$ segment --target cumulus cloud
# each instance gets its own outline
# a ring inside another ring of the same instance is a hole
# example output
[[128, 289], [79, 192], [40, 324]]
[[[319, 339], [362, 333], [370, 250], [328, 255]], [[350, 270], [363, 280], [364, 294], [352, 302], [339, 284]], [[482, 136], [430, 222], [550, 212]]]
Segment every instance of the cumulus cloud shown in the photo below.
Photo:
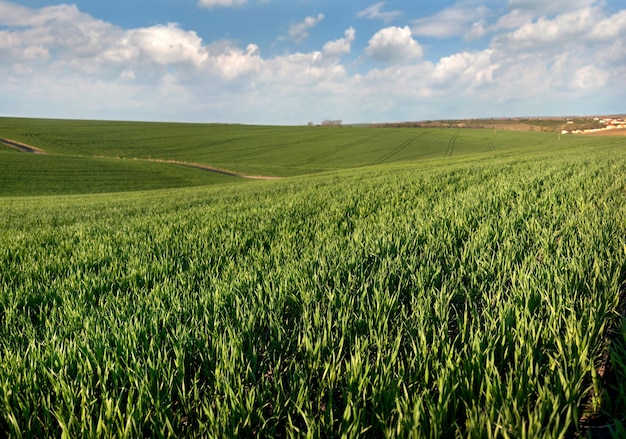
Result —
[[389, 63], [395, 63], [420, 58], [423, 53], [422, 48], [418, 42], [412, 38], [410, 27], [406, 26], [402, 28], [398, 27], [391, 27], [385, 28], [379, 31], [371, 38], [365, 51], [368, 55], [377, 60]]
[[46, 50], [54, 50], [63, 53], [66, 49], [73, 56], [79, 55], [84, 56], [100, 52], [108, 44], [119, 35], [120, 30], [111, 24], [93, 18], [79, 11], [76, 6], [62, 5], [47, 7], [35, 10], [5, 2], [0, 2], [0, 25], [6, 26], [9, 30], [4, 32], [4, 37], [19, 48], [37, 47]]
[[343, 38], [328, 42], [324, 45], [322, 51], [325, 56], [333, 58], [338, 57], [350, 53], [351, 49], [351, 44], [355, 41], [356, 32], [354, 28], [351, 27], [344, 32], [344, 38]]
[[206, 8], [223, 7], [238, 7], [244, 5], [248, 0], [199, 0], [198, 5], [200, 7]]
[[[124, 29], [81, 12], [76, 6], [61, 5], [35, 9], [0, 0], [0, 111], [6, 114], [49, 117], [129, 118], [171, 120], [270, 123], [295, 123], [331, 117], [356, 121], [467, 117], [518, 114], [521, 107], [527, 113], [593, 112], [590, 102], [600, 102], [602, 112], [618, 112], [624, 109], [606, 106], [607, 101], [621, 105], [626, 96], [626, 10], [610, 13], [600, 5], [573, 0], [577, 8], [534, 17], [542, 3], [509, 1], [520, 16], [498, 21], [492, 12], [477, 10], [475, 1], [461, 0], [456, 9], [470, 11], [456, 30], [430, 30], [428, 35], [478, 37], [493, 34], [489, 45], [473, 51], [452, 51], [432, 59], [424, 59], [422, 47], [409, 27], [384, 27], [371, 37], [363, 53], [380, 62], [375, 69], [368, 63], [343, 62], [355, 50], [356, 30], [350, 26], [341, 36], [311, 50], [267, 56], [255, 43], [224, 40], [204, 41], [195, 31], [174, 23]], [[296, 24], [286, 39], [301, 40], [324, 18], [321, 13]], [[444, 25], [442, 18], [458, 17], [446, 9], [433, 24]], [[371, 9], [371, 19], [385, 8]]]
[[165, 26], [160, 25], [132, 30], [125, 33], [124, 37], [118, 42], [116, 54], [119, 59], [127, 61], [135, 60], [142, 58], [164, 65], [188, 63], [197, 67], [201, 66], [208, 59], [208, 54], [203, 45], [202, 41], [194, 31], [184, 31], [177, 25], [171, 23]]
[[626, 10], [622, 10], [611, 16], [606, 18], [602, 17], [595, 23], [593, 25], [589, 32], [589, 37], [595, 41], [608, 42], [615, 42], [624, 41], [623, 38], [626, 37]]
[[289, 31], [289, 35], [294, 41], [298, 43], [302, 42], [308, 38], [309, 34], [309, 30], [316, 26], [320, 22], [325, 18], [323, 14], [318, 14], [316, 17], [312, 16], [308, 16], [301, 22], [295, 24], [291, 26]]
[[583, 89], [598, 89], [606, 86], [610, 75], [606, 72], [593, 66], [585, 66], [576, 70], [573, 80], [573, 84], [576, 88]]
[[590, 26], [592, 26], [594, 19], [592, 10], [588, 8], [559, 15], [554, 19], [550, 20], [542, 17], [538, 21], [524, 24], [510, 33], [498, 38], [498, 42], [509, 47], [525, 47], [541, 45], [551, 45], [563, 43], [585, 31]]
[[44, 24], [53, 25], [56, 20], [67, 22], [76, 21], [78, 22], [89, 21], [87, 22], [98, 21], [93, 19], [86, 14], [81, 13], [75, 5], [59, 5], [46, 7], [39, 9], [33, 9], [13, 3], [4, 1], [0, 1], [0, 25], [31, 27], [43, 26]]
[[441, 59], [437, 64], [432, 74], [431, 78], [435, 84], [448, 84], [452, 82], [458, 84], [460, 80], [464, 85], [481, 86], [489, 83], [493, 83], [493, 74], [500, 66], [493, 60], [494, 52], [492, 49], [473, 53], [465, 52], [452, 55]]
[[542, 17], [535, 21], [526, 23], [510, 32], [498, 35], [492, 43], [494, 47], [505, 48], [516, 50], [542, 50], [548, 48], [563, 50], [564, 46], [588, 46], [600, 43], [607, 43], [626, 35], [626, 11], [621, 11], [609, 17], [605, 17], [600, 9], [594, 8], [583, 8], [574, 11], [563, 13], [551, 19]]
[[[200, 77], [208, 72], [223, 78], [232, 79], [255, 71], [260, 59], [258, 47], [252, 44], [243, 50], [228, 42], [206, 45], [196, 32], [182, 29], [175, 23], [125, 30], [83, 14], [74, 6], [60, 6], [35, 10], [21, 7], [11, 7], [8, 15], [3, 15], [5, 22], [9, 16], [18, 24], [10, 26], [8, 31], [1, 31], [0, 52], [5, 59], [17, 63], [25, 61], [49, 61], [48, 69], [65, 70], [67, 75], [74, 73], [118, 78], [128, 82], [134, 80], [146, 82], [154, 81], [175, 69], [180, 78]], [[6, 3], [0, 3], [0, 9], [6, 13], [8, 9]]]
[[400, 11], [389, 11], [383, 12], [382, 9], [385, 5], [385, 2], [379, 2], [365, 9], [358, 12], [357, 15], [359, 18], [374, 19], [378, 19], [382, 20], [387, 23], [396, 19], [404, 14]]
[[223, 78], [230, 80], [243, 76], [255, 73], [262, 67], [263, 61], [261, 58], [258, 46], [254, 44], [249, 44], [245, 50], [235, 48], [231, 48], [221, 53], [214, 57], [213, 62], [215, 66]]

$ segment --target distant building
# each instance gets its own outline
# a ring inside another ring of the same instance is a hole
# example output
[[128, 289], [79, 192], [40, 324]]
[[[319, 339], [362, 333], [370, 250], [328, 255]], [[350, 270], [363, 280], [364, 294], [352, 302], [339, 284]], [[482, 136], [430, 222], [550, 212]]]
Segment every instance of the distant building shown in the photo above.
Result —
[[341, 126], [342, 124], [342, 120], [324, 120], [321, 125], [324, 126]]

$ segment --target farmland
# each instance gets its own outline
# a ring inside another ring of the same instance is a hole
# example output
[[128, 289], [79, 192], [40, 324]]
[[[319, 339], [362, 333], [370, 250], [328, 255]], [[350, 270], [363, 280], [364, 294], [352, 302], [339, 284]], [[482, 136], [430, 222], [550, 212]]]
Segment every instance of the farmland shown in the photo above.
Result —
[[[511, 151], [554, 148], [555, 134], [484, 130], [400, 129], [388, 130], [353, 127], [281, 127], [228, 125], [82, 121], [15, 119], [0, 119], [0, 136], [42, 148], [48, 154], [66, 157], [156, 160], [168, 160], [209, 165], [242, 174], [276, 176], [291, 176], [391, 163], [440, 158], [447, 156], [459, 157], [481, 153], [504, 153]], [[564, 138], [561, 146], [586, 144], [584, 140]]]
[[[10, 437], [43, 436], [372, 437], [559, 437], [626, 433], [626, 328], [623, 317], [626, 304], [626, 151], [625, 138], [557, 137], [549, 134], [470, 130], [213, 126], [2, 119], [0, 136], [40, 147], [45, 156], [0, 149], [0, 429]], [[155, 160], [206, 164], [240, 173], [284, 177], [273, 181], [245, 180]]]

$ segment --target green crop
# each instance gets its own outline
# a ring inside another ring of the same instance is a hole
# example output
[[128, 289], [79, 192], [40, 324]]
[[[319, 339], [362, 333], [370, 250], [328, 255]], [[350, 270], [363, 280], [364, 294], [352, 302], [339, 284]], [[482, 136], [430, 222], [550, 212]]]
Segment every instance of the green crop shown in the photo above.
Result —
[[615, 436], [624, 432], [626, 337], [621, 319], [626, 271], [626, 154], [616, 140], [556, 142], [528, 149], [511, 148], [458, 159], [445, 140], [439, 161], [405, 162], [281, 180], [111, 195], [1, 198], [0, 207], [0, 431], [11, 437], [263, 436], [268, 437], [469, 437], [551, 438], [583, 433], [581, 419], [604, 419]]
[[[578, 136], [564, 136], [560, 142], [555, 133], [541, 133], [466, 129], [381, 129], [358, 127], [289, 127], [164, 123], [82, 121], [0, 118], [0, 138], [12, 139], [41, 148], [49, 154], [67, 157], [125, 159], [171, 160], [208, 165], [247, 175], [290, 176], [391, 163], [462, 157], [480, 154], [490, 157], [510, 152], [552, 150], [588, 144], [590, 139]], [[614, 143], [614, 139], [593, 139], [594, 144]], [[165, 187], [156, 185], [156, 189]]]
[[447, 165], [466, 159], [481, 159], [488, 162], [496, 158], [517, 156], [521, 160], [542, 155], [571, 154], [621, 146], [620, 138], [590, 138], [582, 136], [565, 136], [560, 140], [555, 134], [467, 129], [381, 129], [358, 127], [280, 127], [227, 125], [84, 121], [0, 118], [0, 137], [16, 140], [42, 149], [46, 154], [19, 153], [0, 142], [0, 196], [104, 193], [187, 187], [235, 182], [233, 176], [207, 172], [197, 167], [207, 166], [245, 175], [260, 176], [291, 176], [400, 163], [429, 161], [432, 166]]
[[179, 165], [137, 160], [126, 160], [44, 154], [32, 154], [0, 150], [0, 197], [33, 195], [77, 194], [132, 191], [200, 186], [214, 184], [234, 183], [239, 180], [234, 177]]

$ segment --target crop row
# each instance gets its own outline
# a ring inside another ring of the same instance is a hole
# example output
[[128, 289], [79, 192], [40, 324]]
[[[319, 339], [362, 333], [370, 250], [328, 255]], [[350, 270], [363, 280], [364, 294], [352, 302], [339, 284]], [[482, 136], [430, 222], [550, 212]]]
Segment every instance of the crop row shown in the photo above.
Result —
[[[292, 176], [330, 170], [343, 169], [382, 163], [401, 162], [488, 153], [541, 147], [552, 149], [566, 145], [581, 145], [587, 141], [579, 136], [564, 137], [559, 143], [555, 134], [505, 131], [430, 129], [380, 129], [361, 127], [287, 127], [129, 122], [75, 121], [0, 118], [0, 137], [15, 140], [38, 147], [50, 154], [65, 156], [156, 159], [171, 160], [209, 165], [251, 175]], [[594, 139], [594, 143], [613, 143], [611, 139]]]
[[[443, 167], [410, 164], [232, 187], [193, 189], [137, 195], [2, 201], [0, 227], [0, 430], [11, 436], [228, 436], [517, 437], [563, 437], [580, 429], [580, 419], [607, 414], [616, 435], [623, 431], [618, 408], [626, 406], [624, 357], [618, 331], [615, 345], [607, 345], [609, 327], [622, 331], [617, 315], [626, 269], [626, 158], [616, 150], [610, 158], [582, 151], [576, 158], [507, 159], [466, 161]], [[613, 381], [603, 379], [602, 368], [611, 367]], [[607, 365], [601, 362], [607, 348], [612, 351]]]

